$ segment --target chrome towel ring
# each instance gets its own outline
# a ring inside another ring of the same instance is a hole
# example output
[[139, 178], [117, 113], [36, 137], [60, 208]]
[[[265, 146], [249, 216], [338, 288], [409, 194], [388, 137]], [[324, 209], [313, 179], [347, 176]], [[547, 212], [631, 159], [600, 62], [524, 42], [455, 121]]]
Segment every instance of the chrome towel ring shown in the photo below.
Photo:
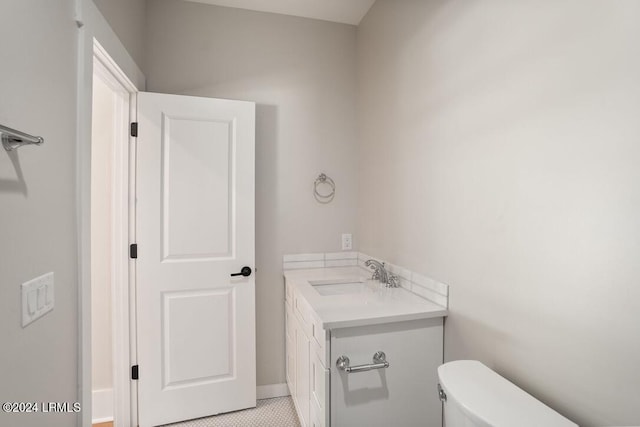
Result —
[[[321, 173], [316, 179], [314, 183], [314, 196], [317, 201], [324, 204], [328, 203], [332, 201], [335, 195], [335, 182], [329, 177], [325, 174]], [[329, 188], [322, 191], [320, 190], [323, 186]]]

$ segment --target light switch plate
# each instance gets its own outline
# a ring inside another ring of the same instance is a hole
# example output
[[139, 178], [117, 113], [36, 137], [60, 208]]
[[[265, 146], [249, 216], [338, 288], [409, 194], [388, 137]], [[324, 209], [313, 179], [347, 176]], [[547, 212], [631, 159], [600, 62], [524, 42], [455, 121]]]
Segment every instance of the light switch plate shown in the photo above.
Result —
[[25, 327], [34, 321], [52, 310], [54, 306], [54, 273], [50, 272], [26, 282], [21, 285], [22, 301], [22, 327]]

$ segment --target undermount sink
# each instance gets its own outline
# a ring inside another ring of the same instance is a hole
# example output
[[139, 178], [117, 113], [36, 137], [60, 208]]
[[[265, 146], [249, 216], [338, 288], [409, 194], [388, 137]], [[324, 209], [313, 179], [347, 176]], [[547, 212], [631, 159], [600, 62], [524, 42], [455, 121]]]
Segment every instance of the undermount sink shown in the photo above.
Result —
[[360, 280], [346, 279], [335, 279], [333, 280], [328, 280], [308, 281], [312, 286], [320, 295], [324, 296], [341, 295], [361, 293], [365, 289], [366, 285], [364, 281]]

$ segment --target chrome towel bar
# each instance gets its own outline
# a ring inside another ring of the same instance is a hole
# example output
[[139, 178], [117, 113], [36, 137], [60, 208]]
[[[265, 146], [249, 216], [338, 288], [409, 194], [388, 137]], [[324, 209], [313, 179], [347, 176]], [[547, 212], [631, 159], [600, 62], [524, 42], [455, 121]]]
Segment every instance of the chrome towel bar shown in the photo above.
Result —
[[15, 149], [24, 145], [28, 145], [32, 144], [39, 145], [43, 144], [44, 140], [42, 137], [30, 135], [17, 130], [0, 125], [0, 132], [2, 135], [2, 142], [3, 146], [7, 151], [11, 151]]
[[373, 355], [373, 364], [360, 365], [354, 366], [350, 366], [350, 359], [346, 356], [341, 356], [337, 359], [336, 364], [337, 368], [346, 372], [347, 373], [354, 373], [367, 371], [377, 369], [382, 369], [390, 367], [388, 360], [387, 362], [385, 352], [379, 351]]

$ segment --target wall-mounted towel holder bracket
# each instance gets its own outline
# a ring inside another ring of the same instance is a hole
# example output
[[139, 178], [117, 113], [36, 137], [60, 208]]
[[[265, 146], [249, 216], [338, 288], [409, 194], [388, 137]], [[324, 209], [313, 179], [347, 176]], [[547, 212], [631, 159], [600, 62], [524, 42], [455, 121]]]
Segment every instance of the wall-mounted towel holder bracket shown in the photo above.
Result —
[[44, 138], [39, 136], [33, 136], [14, 129], [12, 129], [2, 125], [0, 125], [0, 129], [2, 144], [6, 151], [11, 151], [24, 145], [40, 145], [44, 143]]
[[[332, 201], [335, 195], [335, 182], [329, 177], [325, 173], [321, 173], [316, 179], [314, 183], [314, 196], [317, 201], [324, 204], [328, 203]], [[320, 189], [321, 186], [327, 186], [329, 190], [323, 193]]]
[[373, 363], [369, 364], [354, 366], [350, 366], [350, 359], [346, 356], [342, 355], [337, 359], [336, 364], [337, 368], [347, 373], [347, 374], [352, 373], [363, 372], [371, 370], [382, 369], [389, 368], [390, 364], [386, 359], [386, 354], [382, 351], [377, 351], [373, 356]]

